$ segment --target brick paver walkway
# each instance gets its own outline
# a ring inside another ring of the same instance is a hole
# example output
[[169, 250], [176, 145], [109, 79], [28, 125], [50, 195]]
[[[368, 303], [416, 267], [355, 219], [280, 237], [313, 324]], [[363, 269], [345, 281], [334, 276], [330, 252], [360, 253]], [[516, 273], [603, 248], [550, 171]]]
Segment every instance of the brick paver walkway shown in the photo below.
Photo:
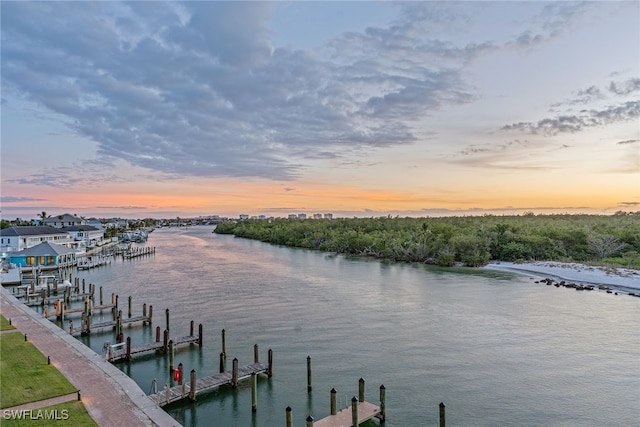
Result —
[[151, 401], [136, 383], [119, 370], [83, 344], [17, 300], [7, 290], [0, 286], [0, 313], [12, 322], [17, 331], [27, 335], [28, 340], [46, 356], [51, 356], [51, 362], [80, 392], [83, 404], [93, 419], [101, 426], [120, 426], [124, 427], [145, 426], [181, 426], [178, 422]]

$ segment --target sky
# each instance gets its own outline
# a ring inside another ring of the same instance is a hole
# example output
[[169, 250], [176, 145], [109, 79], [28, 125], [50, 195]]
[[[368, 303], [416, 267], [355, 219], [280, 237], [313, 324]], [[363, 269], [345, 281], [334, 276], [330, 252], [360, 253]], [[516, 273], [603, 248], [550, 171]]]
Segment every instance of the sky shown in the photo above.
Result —
[[36, 219], [43, 211], [50, 215], [69, 213], [87, 217], [160, 218], [254, 215], [285, 216], [292, 214], [331, 213], [337, 217], [422, 216], [545, 213], [606, 213], [640, 211], [640, 2], [497, 1], [441, 2], [300, 1], [84, 2], [80, 1], [1, 1], [1, 159], [0, 216], [4, 219]]

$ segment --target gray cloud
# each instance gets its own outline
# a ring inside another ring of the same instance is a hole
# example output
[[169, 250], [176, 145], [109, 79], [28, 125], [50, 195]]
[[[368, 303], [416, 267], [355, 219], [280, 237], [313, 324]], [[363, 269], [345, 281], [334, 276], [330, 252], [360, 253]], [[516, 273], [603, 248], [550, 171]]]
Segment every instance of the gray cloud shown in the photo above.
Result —
[[[285, 180], [293, 179], [304, 169], [299, 160], [338, 157], [347, 151], [411, 143], [416, 140], [409, 122], [447, 105], [474, 100], [456, 68], [469, 58], [491, 47], [483, 44], [456, 46], [430, 38], [409, 18], [391, 29], [376, 28], [330, 41], [326, 47], [335, 54], [276, 48], [270, 44], [269, 19], [274, 4], [258, 2], [117, 3], [3, 2], [2, 26], [3, 48], [2, 74], [5, 87], [68, 119], [68, 127], [98, 143], [98, 153], [163, 173], [199, 176], [254, 176]], [[14, 182], [64, 187], [75, 183], [70, 177], [35, 175]], [[449, 65], [427, 66], [439, 58], [445, 58]]]
[[534, 134], [539, 134], [548, 136], [552, 136], [561, 133], [575, 133], [591, 127], [601, 126], [613, 123], [627, 121], [640, 118], [640, 101], [630, 101], [622, 104], [599, 110], [582, 110], [578, 114], [570, 115], [560, 115], [556, 117], [543, 119], [537, 122], [522, 122], [506, 125], [500, 129], [504, 131], [519, 131]]
[[7, 196], [3, 196], [1, 197], [0, 198], [0, 203], [13, 203], [32, 202], [36, 202], [43, 201], [46, 199], [37, 198], [25, 197]]
[[[418, 139], [413, 124], [443, 108], [472, 102], [478, 98], [463, 76], [464, 64], [503, 47], [493, 40], [450, 42], [437, 37], [442, 29], [463, 28], [473, 19], [473, 5], [459, 9], [446, 3], [419, 2], [404, 4], [402, 18], [385, 28], [371, 27], [360, 33], [346, 33], [313, 52], [272, 46], [269, 25], [274, 3], [264, 2], [80, 2], [4, 2], [2, 8], [2, 86], [64, 117], [71, 130], [96, 142], [99, 156], [118, 159], [169, 175], [259, 177], [291, 181], [304, 171], [304, 159], [336, 159], [375, 148], [415, 143]], [[582, 11], [583, 3], [548, 4], [530, 27], [516, 37], [511, 44], [530, 47], [556, 35]], [[637, 105], [618, 111], [591, 111], [580, 115], [558, 117], [535, 123], [520, 123], [503, 127], [535, 133], [572, 131], [637, 115]], [[12, 181], [18, 183], [67, 187], [79, 180], [56, 170]], [[616, 83], [607, 90], [621, 94], [636, 87]]]
[[617, 95], [628, 95], [634, 92], [640, 91], [640, 78], [632, 78], [622, 82], [618, 82], [612, 81], [608, 88], [609, 91]]

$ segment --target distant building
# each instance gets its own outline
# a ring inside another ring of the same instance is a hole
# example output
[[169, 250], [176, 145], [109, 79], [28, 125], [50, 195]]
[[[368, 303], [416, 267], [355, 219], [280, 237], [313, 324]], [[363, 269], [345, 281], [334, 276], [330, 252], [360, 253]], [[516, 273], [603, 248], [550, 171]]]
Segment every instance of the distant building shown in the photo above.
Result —
[[325, 213], [324, 215], [324, 219], [333, 219], [333, 214], [331, 213]]
[[247, 220], [251, 217], [247, 214], [240, 214], [239, 217], [240, 220]]
[[81, 225], [85, 225], [88, 223], [85, 219], [69, 214], [62, 214], [64, 215], [52, 216], [46, 218], [43, 222], [45, 226], [50, 226], [56, 228], [60, 228]]
[[302, 213], [298, 214], [298, 219], [306, 219], [307, 217], [305, 213]]

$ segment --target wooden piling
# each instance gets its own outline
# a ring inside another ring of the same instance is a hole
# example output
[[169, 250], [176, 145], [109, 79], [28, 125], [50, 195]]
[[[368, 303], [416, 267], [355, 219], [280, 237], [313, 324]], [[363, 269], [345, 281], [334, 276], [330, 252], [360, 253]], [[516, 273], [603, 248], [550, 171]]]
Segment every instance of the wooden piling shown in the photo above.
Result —
[[257, 410], [257, 376], [255, 372], [251, 372], [251, 385], [252, 407], [252, 412], [256, 412]]
[[163, 352], [166, 354], [168, 350], [168, 332], [165, 328], [163, 340]]
[[273, 374], [273, 353], [272, 349], [269, 349], [268, 352], [268, 369], [267, 374], [269, 378], [271, 378]]
[[170, 321], [169, 323], [170, 312], [168, 308], [167, 308], [165, 312], [166, 316], [166, 330], [168, 331], [170, 330], [169, 325]]
[[200, 323], [198, 327], [198, 343], [201, 348], [203, 344], [203, 325]]
[[221, 352], [219, 358], [219, 372], [222, 373], [225, 371], [225, 360], [224, 353]]
[[364, 402], [365, 400], [365, 380], [362, 378], [360, 378], [359, 381], [359, 392], [358, 399], [360, 402]]
[[312, 377], [311, 362], [311, 358], [309, 355], [307, 358], [307, 391], [310, 392], [312, 391]]
[[358, 426], [358, 399], [354, 396], [351, 401], [352, 413], [352, 426]]
[[337, 391], [333, 387], [330, 392], [330, 414], [332, 415], [336, 415], [337, 413]]
[[286, 427], [293, 427], [292, 416], [292, 409], [289, 405], [286, 409]]
[[180, 363], [178, 365], [179, 377], [179, 381], [177, 382], [181, 385], [184, 383], [183, 378], [184, 374], [183, 373], [183, 365], [184, 364]]
[[72, 335], [73, 335], [74, 331], [73, 322], [73, 320], [69, 320], [69, 334]]
[[132, 314], [132, 298], [130, 295], [128, 298], [128, 318], [131, 318]]
[[149, 317], [148, 315], [149, 320], [149, 324], [153, 323], [152, 322], [153, 314], [153, 307], [151, 304], [149, 307]]
[[196, 399], [196, 371], [192, 368], [190, 375], [190, 400], [195, 401]]
[[147, 307], [146, 303], [143, 303], [143, 317], [147, 317]]
[[254, 344], [254, 363], [259, 363], [259, 351], [258, 344]]
[[160, 342], [160, 326], [157, 326], [156, 329], [156, 342]]
[[100, 305], [103, 305], [103, 288], [104, 287], [100, 286], [99, 291], [99, 297]]
[[174, 364], [175, 350], [173, 340], [169, 340], [168, 347], [169, 345], [169, 370], [170, 374], [174, 374]]
[[170, 389], [168, 384], [165, 384], [165, 389], [166, 401], [167, 403], [170, 402]]
[[222, 354], [223, 352], [225, 359], [227, 354], [226, 349], [226, 347], [225, 330], [226, 329], [222, 329], [221, 333], [222, 347]]
[[439, 426], [441, 427], [445, 427], [446, 423], [445, 416], [445, 405], [442, 401], [439, 405]]
[[386, 389], [383, 383], [380, 387], [380, 392], [379, 396], [380, 404], [380, 417], [379, 417], [381, 422], [384, 423], [386, 419]]
[[126, 360], [131, 360], [131, 337], [129, 336], [127, 336], [126, 341]]
[[237, 387], [238, 383], [238, 359], [234, 358], [232, 362], [232, 380], [231, 384], [233, 388]]
[[306, 418], [305, 427], [313, 427], [314, 421], [312, 416], [310, 415]]
[[122, 311], [120, 310], [119, 309], [118, 314], [116, 321], [116, 328], [117, 334], [121, 334], [122, 332]]

